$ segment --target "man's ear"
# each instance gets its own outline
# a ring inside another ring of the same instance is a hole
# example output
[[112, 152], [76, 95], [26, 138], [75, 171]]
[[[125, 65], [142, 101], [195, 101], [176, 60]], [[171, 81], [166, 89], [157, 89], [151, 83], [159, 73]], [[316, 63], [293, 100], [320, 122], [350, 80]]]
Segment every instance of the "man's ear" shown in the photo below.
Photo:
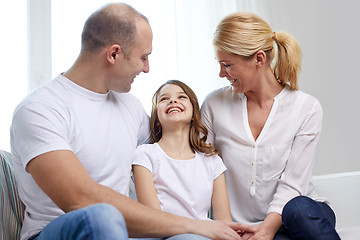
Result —
[[266, 60], [266, 53], [262, 50], [260, 50], [255, 53], [255, 58], [256, 66], [261, 67], [265, 64]]
[[121, 46], [117, 44], [112, 44], [114, 45], [109, 46], [107, 51], [106, 54], [106, 59], [109, 63], [114, 64], [118, 61], [118, 59], [121, 55], [122, 53]]

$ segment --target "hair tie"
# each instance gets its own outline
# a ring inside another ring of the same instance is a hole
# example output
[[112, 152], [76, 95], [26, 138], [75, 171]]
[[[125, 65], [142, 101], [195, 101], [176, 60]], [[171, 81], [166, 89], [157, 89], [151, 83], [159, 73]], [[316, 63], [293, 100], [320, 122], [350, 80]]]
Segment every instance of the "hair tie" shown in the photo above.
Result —
[[276, 36], [276, 32], [273, 32], [273, 34], [272, 39], [276, 41], [277, 40]]

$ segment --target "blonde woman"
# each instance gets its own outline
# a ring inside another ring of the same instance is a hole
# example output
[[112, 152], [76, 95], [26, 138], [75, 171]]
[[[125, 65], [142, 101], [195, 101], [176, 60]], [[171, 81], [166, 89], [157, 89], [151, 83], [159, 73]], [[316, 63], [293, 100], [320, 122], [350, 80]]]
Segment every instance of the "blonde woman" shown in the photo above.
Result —
[[236, 221], [251, 225], [242, 239], [339, 239], [335, 226], [335, 215], [325, 200], [317, 196], [311, 181], [311, 175], [322, 125], [322, 108], [318, 100], [307, 94], [298, 90], [297, 76], [301, 68], [301, 49], [296, 39], [286, 32], [274, 32], [264, 20], [252, 13], [238, 12], [225, 17], [219, 24], [215, 32], [213, 42], [216, 52], [216, 58], [220, 65], [219, 76], [228, 80], [231, 86], [219, 89], [209, 94], [203, 103], [202, 110], [203, 121], [209, 130], [208, 141], [215, 146], [221, 155], [228, 170], [225, 172], [232, 216]]

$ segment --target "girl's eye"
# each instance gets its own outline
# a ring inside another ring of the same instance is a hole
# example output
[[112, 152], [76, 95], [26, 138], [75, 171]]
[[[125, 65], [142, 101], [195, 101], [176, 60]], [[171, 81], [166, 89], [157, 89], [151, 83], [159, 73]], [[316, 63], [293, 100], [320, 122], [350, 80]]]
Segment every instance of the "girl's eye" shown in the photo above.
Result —
[[159, 99], [159, 102], [161, 102], [167, 99], [165, 98], [167, 97], [163, 97]]
[[187, 99], [188, 98], [187, 95], [180, 95], [179, 98], [183, 98]]
[[228, 64], [224, 64], [222, 65], [226, 68], [228, 68], [232, 65]]

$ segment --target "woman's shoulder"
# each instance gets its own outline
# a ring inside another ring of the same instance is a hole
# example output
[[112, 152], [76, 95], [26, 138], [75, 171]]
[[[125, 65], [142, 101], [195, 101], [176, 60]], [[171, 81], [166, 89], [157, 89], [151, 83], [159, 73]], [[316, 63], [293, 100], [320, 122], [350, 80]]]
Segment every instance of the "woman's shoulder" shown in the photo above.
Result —
[[205, 99], [204, 102], [205, 105], [211, 106], [215, 108], [219, 105], [220, 107], [229, 102], [235, 102], [242, 101], [240, 100], [244, 97], [244, 93], [234, 93], [234, 92], [231, 86], [227, 86], [215, 90], [208, 94]]
[[206, 100], [217, 98], [222, 98], [226, 96], [228, 96], [232, 94], [232, 90], [231, 86], [227, 86], [214, 90], [211, 92], [206, 96]]
[[320, 102], [315, 96], [303, 91], [299, 90], [293, 90], [287, 89], [287, 94], [284, 94], [285, 99], [292, 102], [297, 102], [305, 104], [314, 105], [320, 105]]
[[291, 106], [291, 107], [294, 111], [295, 109], [300, 112], [306, 112], [311, 115], [315, 113], [323, 114], [322, 113], [323, 109], [321, 104], [319, 100], [314, 96], [308, 93], [298, 90], [289, 90], [287, 94], [284, 96], [284, 100], [282, 105], [287, 106]]

